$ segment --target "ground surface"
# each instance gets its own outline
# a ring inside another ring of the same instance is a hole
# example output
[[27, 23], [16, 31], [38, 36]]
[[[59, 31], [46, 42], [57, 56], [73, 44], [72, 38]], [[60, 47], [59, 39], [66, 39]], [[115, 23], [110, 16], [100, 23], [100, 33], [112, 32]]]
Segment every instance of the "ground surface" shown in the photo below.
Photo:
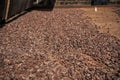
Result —
[[105, 33], [107, 33], [116, 37], [120, 39], [120, 8], [114, 7], [103, 7], [105, 8], [101, 7], [97, 7], [97, 12], [95, 12], [95, 7], [91, 7], [93, 8], [82, 8], [85, 12], [85, 14], [84, 15], [89, 17], [93, 20], [91, 21], [96, 24], [100, 32]]
[[57, 9], [57, 8], [50, 12], [48, 11], [42, 11], [34, 10], [18, 18], [17, 20], [13, 21], [2, 28], [0, 28], [0, 80], [119, 80], [120, 78], [120, 39], [114, 36], [107, 33], [103, 33], [99, 31], [98, 27], [92, 22], [90, 17], [84, 16], [85, 12], [86, 13], [83, 9], [79, 8], [67, 8]]

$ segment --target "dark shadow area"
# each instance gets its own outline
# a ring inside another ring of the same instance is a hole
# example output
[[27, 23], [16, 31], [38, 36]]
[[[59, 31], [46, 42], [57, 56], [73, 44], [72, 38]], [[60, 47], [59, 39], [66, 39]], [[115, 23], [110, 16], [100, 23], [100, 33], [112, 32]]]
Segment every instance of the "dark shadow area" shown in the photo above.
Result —
[[56, 1], [57, 0], [48, 0], [48, 6], [45, 8], [52, 10], [54, 8]]
[[4, 25], [3, 15], [4, 13], [5, 1], [0, 0], [0, 27], [1, 29]]
[[4, 27], [5, 25], [5, 21], [3, 19], [0, 23], [0, 28]]
[[52, 11], [55, 5], [56, 1], [57, 0], [46, 0], [42, 1], [39, 3], [35, 5], [34, 6], [32, 9], [33, 10], [46, 11]]
[[54, 9], [52, 8], [48, 8], [35, 6], [36, 7], [32, 7], [30, 11], [34, 10], [43, 11], [52, 11]]
[[91, 5], [107, 5], [109, 2], [109, 0], [91, 0]]

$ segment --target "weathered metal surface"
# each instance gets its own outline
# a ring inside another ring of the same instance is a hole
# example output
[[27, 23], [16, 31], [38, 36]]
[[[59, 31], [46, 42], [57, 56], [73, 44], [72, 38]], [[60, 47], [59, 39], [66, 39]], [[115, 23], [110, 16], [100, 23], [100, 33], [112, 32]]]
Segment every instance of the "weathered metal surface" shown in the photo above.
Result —
[[17, 15], [29, 8], [31, 8], [33, 5], [33, 1], [35, 0], [0, 0], [0, 23], [2, 20], [6, 20], [5, 21], [12, 17]]
[[26, 9], [27, 9], [31, 7], [33, 3], [33, 0], [10, 0], [10, 5], [9, 9], [8, 18], [9, 18], [25, 10]]

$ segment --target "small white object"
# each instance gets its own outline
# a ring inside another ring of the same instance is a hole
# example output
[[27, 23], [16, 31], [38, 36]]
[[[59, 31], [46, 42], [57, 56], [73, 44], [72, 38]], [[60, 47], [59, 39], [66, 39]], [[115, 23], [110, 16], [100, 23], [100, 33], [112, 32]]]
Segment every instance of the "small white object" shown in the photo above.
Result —
[[95, 8], [95, 12], [99, 11], [98, 10], [96, 6]]

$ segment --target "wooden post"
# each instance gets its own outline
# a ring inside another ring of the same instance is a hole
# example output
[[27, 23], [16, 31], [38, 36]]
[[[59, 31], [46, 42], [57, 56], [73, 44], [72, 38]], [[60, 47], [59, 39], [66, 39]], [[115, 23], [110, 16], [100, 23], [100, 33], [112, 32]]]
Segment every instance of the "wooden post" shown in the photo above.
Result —
[[7, 5], [5, 17], [5, 20], [7, 20], [9, 11], [10, 4], [10, 0], [7, 0]]

